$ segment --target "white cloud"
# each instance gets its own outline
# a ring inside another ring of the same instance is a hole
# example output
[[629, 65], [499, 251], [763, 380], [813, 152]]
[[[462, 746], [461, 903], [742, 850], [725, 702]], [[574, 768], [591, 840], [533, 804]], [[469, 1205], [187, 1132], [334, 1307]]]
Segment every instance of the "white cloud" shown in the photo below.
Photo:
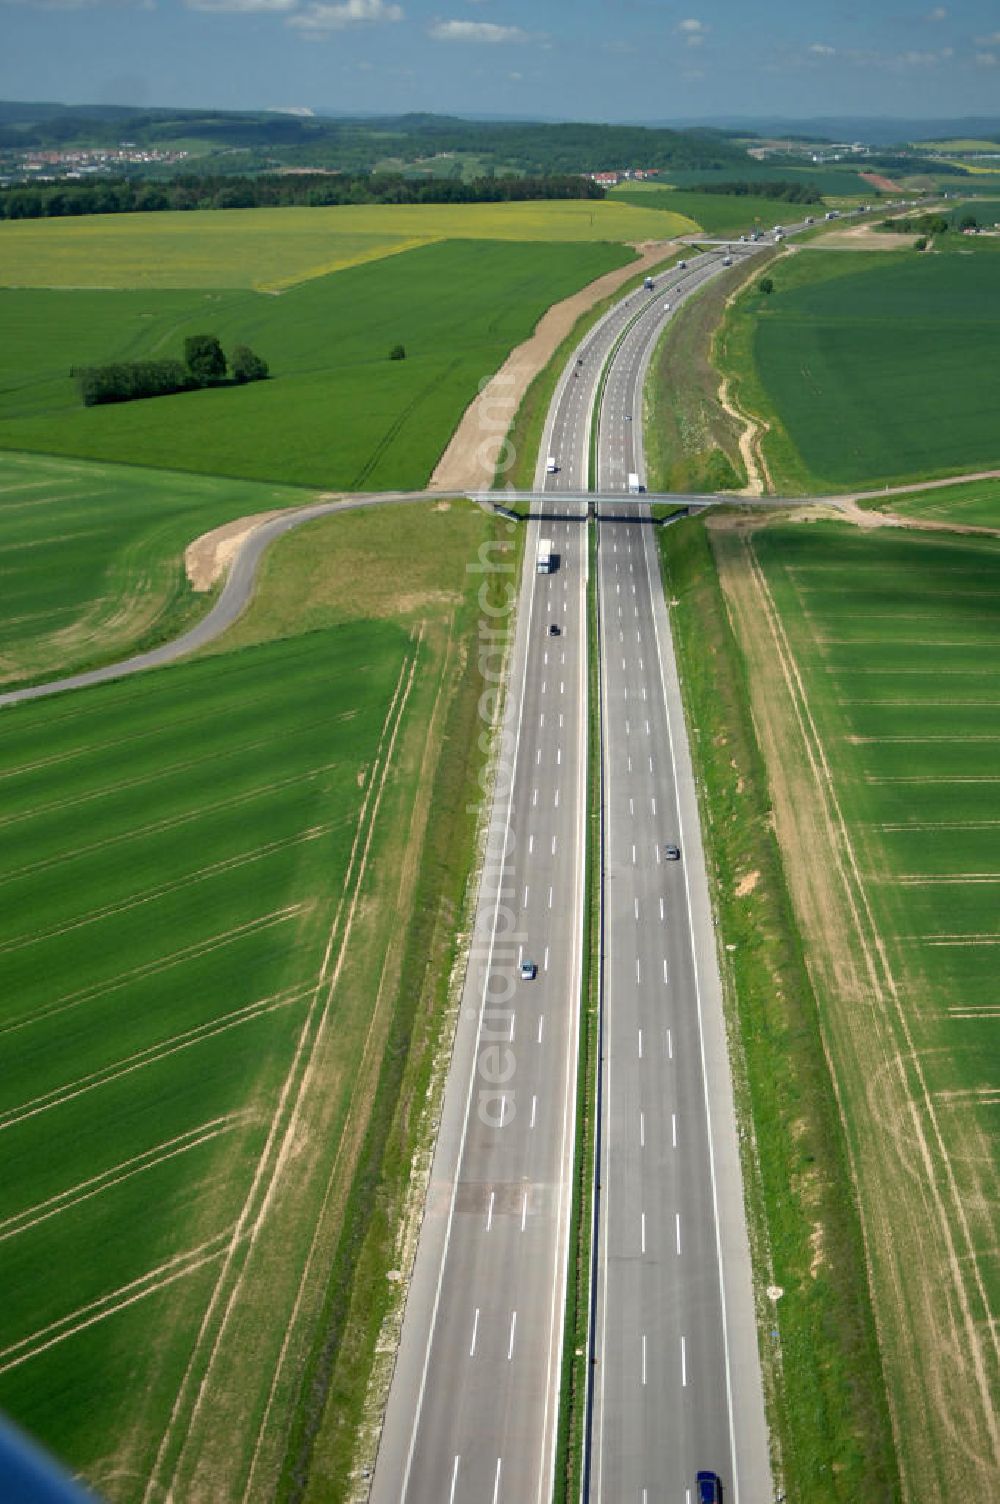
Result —
[[1000, 30], [990, 34], [976, 38], [976, 45], [985, 48], [989, 48], [1000, 45]]
[[[309, 34], [317, 34], [362, 24], [398, 22], [404, 18], [404, 12], [401, 6], [388, 0], [341, 0], [341, 3], [313, 3], [304, 11], [290, 16], [287, 24]], [[293, 6], [296, 0], [290, 0]]]
[[299, 0], [185, 0], [185, 5], [190, 9], [206, 12], [247, 13], [265, 13], [286, 12], [293, 9]]
[[820, 57], [831, 57], [836, 55], [836, 49], [826, 44], [814, 43], [809, 46], [808, 50], [810, 54]]
[[948, 9], [943, 6], [936, 6], [928, 12], [925, 18], [927, 21], [936, 23], [941, 22], [947, 19], [949, 15]]
[[682, 35], [688, 47], [696, 47], [702, 44], [707, 34], [708, 29], [702, 21], [693, 18], [681, 19], [677, 24], [676, 30]]
[[978, 66], [991, 68], [1000, 66], [1000, 54], [993, 52], [985, 51], [976, 53], [975, 60]]
[[509, 43], [521, 44], [529, 41], [528, 33], [516, 26], [506, 26], [493, 23], [456, 20], [444, 20], [433, 23], [429, 28], [429, 34], [434, 40], [465, 42], [490, 45]]

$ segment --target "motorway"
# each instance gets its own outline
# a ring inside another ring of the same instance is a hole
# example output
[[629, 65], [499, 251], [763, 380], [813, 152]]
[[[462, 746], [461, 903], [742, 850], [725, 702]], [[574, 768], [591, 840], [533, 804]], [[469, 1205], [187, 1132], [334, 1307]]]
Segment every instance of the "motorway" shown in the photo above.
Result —
[[[602, 375], [612, 351], [599, 429], [599, 474], [616, 488], [641, 461], [632, 432], [642, 372], [666, 310], [722, 266], [723, 252], [708, 252], [616, 305], [584, 338], [556, 388], [538, 461], [535, 489], [544, 493], [529, 525], [504, 731], [514, 777], [498, 779], [490, 827], [508, 851], [501, 896], [487, 863], [428, 1197], [371, 1495], [376, 1504], [547, 1504], [552, 1488], [571, 1191], [582, 924], [586, 755], [586, 518], [592, 414]], [[609, 895], [606, 996], [621, 997], [622, 1008], [608, 1009], [605, 1104], [614, 1104], [604, 1137], [604, 1181], [622, 1200], [601, 1202], [621, 1224], [605, 1244], [594, 1400], [595, 1497], [649, 1504], [656, 1498], [683, 1498], [698, 1466], [711, 1465], [733, 1480], [733, 1433], [713, 1199], [709, 1196], [708, 1123], [684, 865], [666, 875], [655, 842], [676, 837], [670, 734], [684, 736], [679, 718], [669, 730], [659, 667], [651, 527], [601, 523], [603, 599], [629, 615], [629, 638], [605, 664], [606, 720], [617, 740], [634, 734], [637, 748], [609, 752], [607, 880]], [[649, 1150], [637, 1163], [634, 1113], [619, 1133], [619, 1104], [648, 1099]], [[540, 532], [552, 539], [559, 566], [553, 575], [537, 575], [533, 562]], [[537, 980], [503, 984], [525, 955], [540, 966]], [[699, 950], [715, 962], [706, 888]], [[714, 991], [721, 1048], [712, 1066], [729, 1089], [720, 1004]], [[487, 1121], [480, 1106], [491, 1075], [504, 1076]], [[745, 1500], [770, 1497], [765, 1439], [759, 1491], [745, 1487]], [[678, 1005], [676, 1022], [664, 1023], [664, 973]], [[691, 804], [690, 863], [697, 869], [697, 817]], [[647, 1029], [644, 1063], [636, 1067], [640, 1028]], [[671, 1147], [678, 1120], [683, 1122], [683, 1152]], [[656, 757], [639, 767], [639, 742]], [[742, 1213], [737, 1157], [735, 1202]], [[685, 1258], [674, 1252], [680, 1226]], [[757, 1361], [751, 1304], [750, 1344]]]

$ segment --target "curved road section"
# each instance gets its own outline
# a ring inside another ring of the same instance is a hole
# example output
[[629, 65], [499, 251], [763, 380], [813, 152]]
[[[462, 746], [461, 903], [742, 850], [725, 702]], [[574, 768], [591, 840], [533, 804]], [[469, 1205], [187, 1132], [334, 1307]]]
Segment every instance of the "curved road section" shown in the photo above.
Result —
[[181, 636], [155, 648], [118, 662], [37, 685], [0, 693], [0, 708], [72, 690], [90, 687], [170, 664], [202, 648], [222, 635], [241, 615], [252, 597], [256, 574], [263, 555], [273, 542], [291, 530], [323, 516], [376, 505], [417, 503], [445, 498], [449, 493], [400, 493], [347, 497], [289, 511], [255, 528], [235, 555], [219, 597], [203, 619]]

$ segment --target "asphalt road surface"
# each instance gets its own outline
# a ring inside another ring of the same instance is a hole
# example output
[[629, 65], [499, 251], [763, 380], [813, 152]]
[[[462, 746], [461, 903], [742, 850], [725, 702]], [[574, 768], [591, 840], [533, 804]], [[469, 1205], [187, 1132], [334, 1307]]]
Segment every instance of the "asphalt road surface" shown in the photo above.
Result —
[[[597, 1503], [692, 1499], [697, 1469], [716, 1471], [732, 1504], [765, 1504], [772, 1496], [743, 1198], [717, 958], [689, 750], [649, 505], [637, 499], [598, 514], [598, 562], [603, 740], [604, 894], [602, 1120], [590, 1460], [590, 1498]], [[608, 372], [599, 418], [598, 483], [601, 490], [625, 490], [630, 470], [645, 480], [641, 436], [642, 391], [650, 354], [680, 297], [653, 305], [625, 331]], [[680, 860], [667, 859], [666, 847], [679, 847]]]
[[[381, 1504], [547, 1504], [552, 1486], [572, 1180], [583, 910], [587, 700], [585, 595], [586, 539], [582, 507], [555, 502], [543, 528], [559, 560], [555, 573], [535, 573], [539, 523], [529, 525], [498, 777], [470, 961], [424, 1218], [371, 1497]], [[533, 980], [520, 979], [520, 964], [529, 959], [538, 969]]]

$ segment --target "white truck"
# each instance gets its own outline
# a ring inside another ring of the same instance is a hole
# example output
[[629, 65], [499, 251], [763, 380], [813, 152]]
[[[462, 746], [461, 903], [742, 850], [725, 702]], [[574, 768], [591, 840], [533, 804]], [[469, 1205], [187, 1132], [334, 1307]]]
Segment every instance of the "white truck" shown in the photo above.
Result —
[[558, 464], [556, 458], [553, 456], [548, 456], [546, 463], [546, 474], [553, 475], [558, 472]]
[[536, 568], [538, 574], [547, 574], [554, 571], [554, 559], [551, 539], [541, 538], [538, 544]]
[[644, 489], [640, 482], [639, 474], [632, 472], [628, 473], [628, 494], [633, 495], [641, 494]]

